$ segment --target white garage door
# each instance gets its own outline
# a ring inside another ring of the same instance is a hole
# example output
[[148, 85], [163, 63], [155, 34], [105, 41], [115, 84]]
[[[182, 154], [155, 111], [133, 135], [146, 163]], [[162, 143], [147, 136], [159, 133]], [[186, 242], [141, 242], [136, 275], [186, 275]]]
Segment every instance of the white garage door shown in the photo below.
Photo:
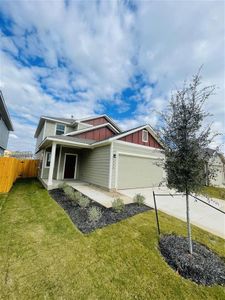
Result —
[[120, 154], [118, 158], [118, 166], [117, 187], [118, 189], [135, 188], [147, 187], [158, 186], [163, 179], [163, 170], [162, 166], [159, 166], [159, 160], [157, 159], [135, 156]]

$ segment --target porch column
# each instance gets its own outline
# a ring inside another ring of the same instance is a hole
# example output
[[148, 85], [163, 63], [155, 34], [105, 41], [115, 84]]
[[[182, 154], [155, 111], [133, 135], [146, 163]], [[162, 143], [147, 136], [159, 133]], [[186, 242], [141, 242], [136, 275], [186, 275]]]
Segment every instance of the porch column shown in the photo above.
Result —
[[56, 147], [56, 142], [53, 142], [52, 144], [51, 155], [50, 164], [48, 178], [48, 185], [52, 185], [53, 173], [55, 161]]
[[45, 161], [45, 157], [46, 153], [45, 148], [43, 151], [42, 164], [41, 169], [41, 173], [40, 178], [43, 178], [43, 174]]

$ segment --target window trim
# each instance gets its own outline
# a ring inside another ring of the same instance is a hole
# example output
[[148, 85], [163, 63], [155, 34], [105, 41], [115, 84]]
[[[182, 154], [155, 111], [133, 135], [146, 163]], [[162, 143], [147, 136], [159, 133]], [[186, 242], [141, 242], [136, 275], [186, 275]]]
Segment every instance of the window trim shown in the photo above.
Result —
[[[148, 131], [144, 129], [142, 131], [142, 142], [148, 142], [149, 140]], [[144, 138], [144, 135], [147, 131], [147, 139]]]
[[64, 132], [60, 135], [64, 135], [66, 132], [66, 128], [67, 128], [66, 124], [62, 123], [56, 123], [55, 126], [55, 135], [59, 136], [59, 134], [57, 134], [57, 125], [63, 125], [64, 127]]
[[[48, 158], [47, 160], [48, 156], [49, 153], [51, 155], [51, 151], [46, 151], [45, 154], [45, 160], [44, 167], [46, 168], [50, 168], [50, 165], [48, 167], [47, 164]], [[51, 165], [51, 157], [50, 158], [50, 163]]]

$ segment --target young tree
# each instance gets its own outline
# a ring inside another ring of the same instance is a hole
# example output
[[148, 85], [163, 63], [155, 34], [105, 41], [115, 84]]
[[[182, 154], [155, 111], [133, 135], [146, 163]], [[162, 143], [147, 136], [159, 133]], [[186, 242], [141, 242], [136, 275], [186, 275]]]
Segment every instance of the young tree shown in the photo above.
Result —
[[189, 213], [189, 194], [193, 192], [197, 192], [203, 185], [205, 181], [205, 160], [204, 156], [205, 150], [211, 142], [213, 138], [211, 132], [211, 126], [204, 128], [205, 119], [209, 114], [204, 111], [203, 106], [204, 103], [212, 94], [215, 88], [214, 86], [201, 87], [201, 78], [198, 71], [189, 84], [185, 82], [182, 88], [174, 92], [171, 97], [167, 111], [162, 115], [164, 123], [162, 130], [162, 138], [166, 148], [165, 153], [166, 157], [165, 164], [165, 169], [167, 173], [168, 187], [176, 189], [178, 191], [186, 194], [186, 207], [187, 227], [190, 255], [193, 251], [192, 246], [191, 227]]

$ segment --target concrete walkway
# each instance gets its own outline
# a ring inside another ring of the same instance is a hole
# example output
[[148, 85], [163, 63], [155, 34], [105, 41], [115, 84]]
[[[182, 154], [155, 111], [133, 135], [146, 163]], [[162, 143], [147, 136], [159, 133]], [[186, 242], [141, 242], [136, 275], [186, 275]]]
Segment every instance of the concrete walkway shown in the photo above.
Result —
[[129, 196], [119, 194], [118, 192], [109, 192], [107, 191], [87, 183], [80, 182], [66, 181], [67, 184], [73, 187], [73, 188], [89, 198], [90, 199], [98, 203], [107, 208], [111, 208], [113, 200], [119, 197], [123, 200], [125, 204], [129, 203], [133, 200], [128, 197]]
[[[195, 200], [193, 197], [190, 197], [190, 209], [191, 223], [225, 239], [225, 214], [222, 213], [212, 208], [207, 205]], [[181, 196], [157, 196], [157, 205], [158, 209], [168, 214], [178, 218], [182, 220], [186, 221], [186, 201], [184, 196], [180, 195]], [[146, 204], [154, 208], [153, 195], [153, 188], [143, 188], [141, 189], [134, 189], [120, 190], [119, 192], [131, 198], [133, 198], [135, 194], [140, 193], [144, 195], [146, 199]], [[225, 211], [225, 201], [219, 200], [214, 198], [210, 200], [202, 196], [200, 198], [205, 201], [218, 208]], [[162, 188], [154, 188], [155, 193], [165, 194], [169, 193], [173, 193], [175, 192], [168, 189], [164, 187]]]
[[89, 186], [90, 185], [78, 185], [74, 187], [74, 188], [81, 193], [86, 196], [90, 199], [95, 201], [104, 206], [108, 208], [109, 207], [111, 207], [111, 204], [114, 199], [114, 198], [108, 195], [102, 191]]

